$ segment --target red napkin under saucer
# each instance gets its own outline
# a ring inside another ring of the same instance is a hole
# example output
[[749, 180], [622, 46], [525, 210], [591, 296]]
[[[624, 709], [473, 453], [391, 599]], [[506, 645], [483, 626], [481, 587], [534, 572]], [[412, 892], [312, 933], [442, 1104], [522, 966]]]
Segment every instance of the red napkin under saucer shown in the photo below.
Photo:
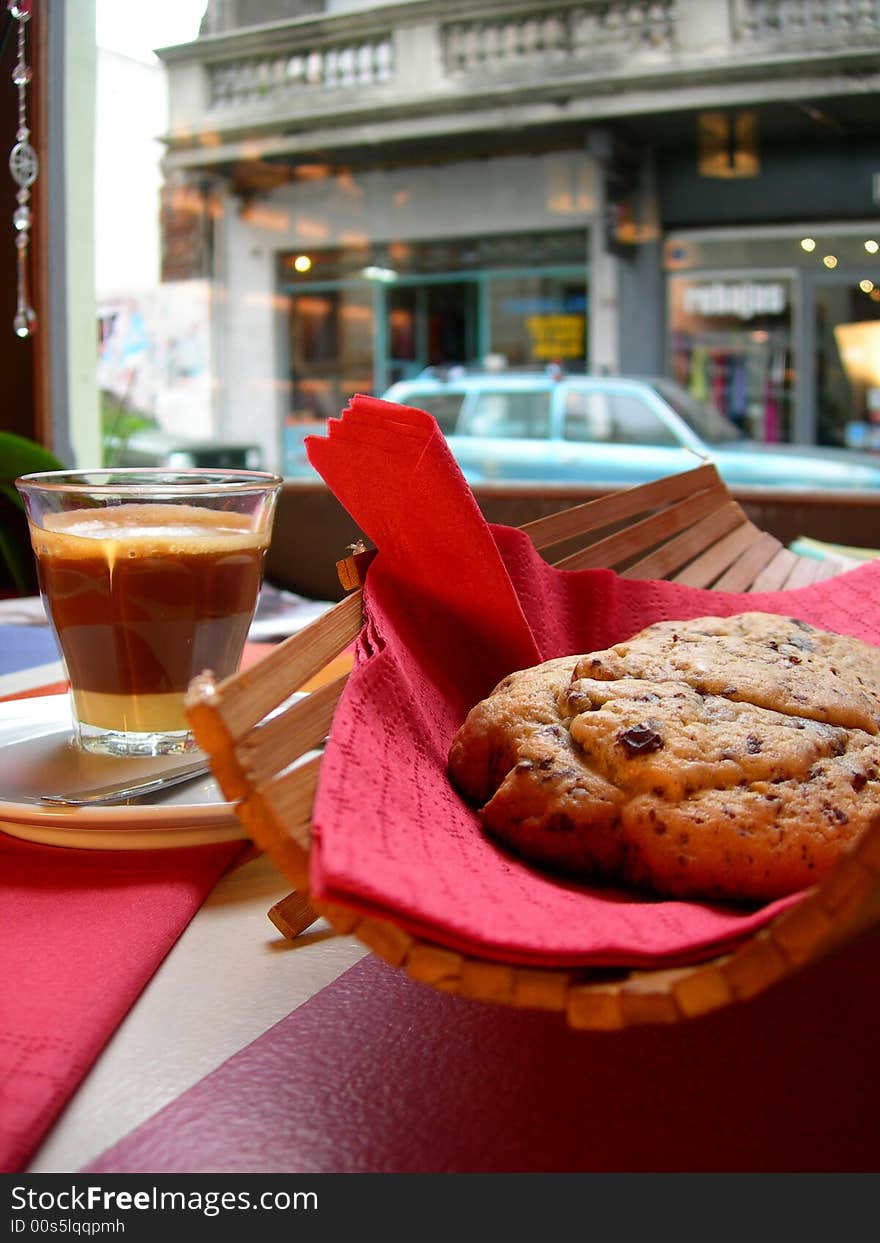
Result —
[[735, 594], [694, 589], [662, 581], [625, 580], [609, 570], [557, 571], [545, 563], [522, 531], [486, 523], [435, 421], [424, 412], [357, 395], [324, 438], [307, 438], [309, 459], [378, 550], [367, 572], [364, 595], [365, 623], [357, 646], [355, 667], [337, 711], [322, 765], [314, 811], [310, 882], [314, 896], [391, 920], [408, 931], [466, 954], [537, 966], [638, 966], [687, 963], [731, 947], [799, 898], [797, 894], [754, 910], [709, 903], [646, 899], [630, 892], [551, 878], [505, 851], [482, 832], [477, 814], [460, 799], [445, 776], [449, 745], [466, 712], [507, 673], [552, 657], [595, 650], [622, 640], [654, 621], [757, 610], [782, 613], [880, 645], [880, 564], [872, 563], [811, 587], [784, 592]]
[[[165, 850], [103, 851], [49, 847], [20, 840], [0, 832], [0, 1123], [0, 1172], [14, 1172], [22, 1169], [107, 1042], [224, 871], [248, 847], [236, 842]], [[265, 651], [264, 645], [247, 645], [242, 664], [251, 663]]]

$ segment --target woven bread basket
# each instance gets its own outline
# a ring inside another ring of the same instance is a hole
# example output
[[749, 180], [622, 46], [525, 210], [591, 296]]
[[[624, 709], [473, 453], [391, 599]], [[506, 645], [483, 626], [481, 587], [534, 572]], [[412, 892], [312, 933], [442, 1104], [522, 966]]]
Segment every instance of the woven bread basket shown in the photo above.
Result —
[[[389, 920], [363, 916], [350, 909], [309, 898], [310, 819], [320, 768], [320, 753], [291, 767], [325, 740], [351, 664], [340, 655], [358, 635], [361, 625], [360, 556], [339, 562], [340, 581], [350, 594], [324, 616], [271, 650], [256, 666], [220, 682], [207, 673], [194, 680], [187, 697], [187, 715], [221, 789], [254, 843], [268, 854], [295, 889], [268, 913], [280, 931], [292, 939], [322, 915], [339, 933], [352, 934], [386, 962], [434, 988], [486, 1002], [562, 1012], [571, 1028], [613, 1030], [644, 1024], [679, 1022], [752, 997], [880, 920], [880, 815], [845, 853], [829, 876], [736, 949], [688, 967], [645, 969], [520, 967], [464, 955], [412, 935]], [[711, 464], [694, 470], [608, 495], [527, 524], [521, 528], [547, 560], [562, 569], [609, 568], [628, 578], [665, 579], [695, 587], [728, 591], [775, 591], [805, 586], [851, 567], [845, 559], [799, 557], [749, 520]], [[292, 695], [320, 674], [320, 686], [289, 704]]]

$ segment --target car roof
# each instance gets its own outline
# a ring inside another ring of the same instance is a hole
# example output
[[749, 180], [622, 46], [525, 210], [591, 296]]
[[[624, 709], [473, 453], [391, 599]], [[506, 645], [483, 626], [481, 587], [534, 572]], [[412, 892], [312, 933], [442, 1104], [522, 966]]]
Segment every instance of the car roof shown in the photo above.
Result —
[[445, 376], [425, 373], [417, 377], [397, 381], [390, 388], [394, 390], [413, 389], [436, 391], [482, 388], [510, 389], [540, 386], [551, 388], [559, 383], [585, 380], [611, 387], [635, 384], [653, 386], [660, 382], [652, 377], [608, 375], [584, 373], [564, 373], [556, 377], [543, 371], [468, 372], [460, 374], [453, 371]]

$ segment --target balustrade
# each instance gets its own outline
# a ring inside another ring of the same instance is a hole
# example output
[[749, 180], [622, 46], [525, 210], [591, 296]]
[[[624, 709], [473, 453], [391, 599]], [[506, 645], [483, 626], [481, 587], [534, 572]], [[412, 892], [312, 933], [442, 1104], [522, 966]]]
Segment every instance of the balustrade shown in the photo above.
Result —
[[560, 6], [529, 17], [499, 15], [493, 18], [457, 21], [443, 27], [444, 65], [451, 76], [469, 74], [484, 69], [502, 69], [539, 60], [583, 60], [613, 52], [624, 54], [656, 49], [669, 49], [673, 46], [676, 0], [612, 0], [601, 5]]
[[308, 89], [341, 90], [375, 86], [390, 81], [393, 71], [393, 46], [391, 36], [386, 34], [355, 43], [304, 50], [251, 56], [245, 59], [221, 62], [208, 67], [210, 107], [215, 108], [240, 108], [258, 104], [275, 104]]
[[[880, 0], [561, 0], [528, 8], [517, 0], [482, 3], [472, 17], [458, 0], [439, 0], [427, 16], [422, 6], [396, 6], [393, 28], [386, 10], [322, 20], [312, 29], [273, 30], [271, 37], [250, 32], [247, 54], [237, 54], [232, 37], [221, 55], [215, 51], [204, 60], [204, 105], [222, 125], [222, 112], [295, 108], [309, 100], [308, 110], [331, 112], [341, 92], [361, 92], [366, 103], [377, 88], [386, 88], [381, 98], [397, 96], [400, 103], [446, 97], [450, 89], [502, 78], [511, 71], [520, 81], [537, 84], [560, 75], [588, 80], [612, 65], [617, 73], [675, 60], [684, 75], [690, 65], [702, 73], [715, 62], [771, 56], [794, 47], [805, 58], [818, 60], [842, 50], [862, 55], [880, 39]], [[422, 40], [417, 69], [410, 60], [415, 38]], [[192, 45], [191, 60], [202, 59], [198, 42]]]
[[781, 38], [800, 43], [804, 40], [840, 42], [855, 39], [864, 34], [880, 35], [880, 0], [733, 0], [733, 37], [738, 42], [778, 42]]

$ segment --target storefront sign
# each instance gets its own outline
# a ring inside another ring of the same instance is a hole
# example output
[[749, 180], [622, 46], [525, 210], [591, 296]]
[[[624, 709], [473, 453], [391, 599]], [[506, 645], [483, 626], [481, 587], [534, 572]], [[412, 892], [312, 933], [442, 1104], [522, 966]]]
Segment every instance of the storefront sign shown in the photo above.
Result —
[[531, 343], [532, 356], [536, 359], [547, 360], [583, 358], [585, 346], [584, 339], [584, 317], [579, 315], [534, 315], [527, 318], [527, 327]]
[[692, 285], [683, 292], [683, 307], [686, 313], [708, 317], [736, 317], [745, 321], [759, 315], [779, 315], [785, 311], [787, 304], [787, 286], [780, 282], [754, 282], [750, 281], [732, 282], [713, 281], [709, 283]]

